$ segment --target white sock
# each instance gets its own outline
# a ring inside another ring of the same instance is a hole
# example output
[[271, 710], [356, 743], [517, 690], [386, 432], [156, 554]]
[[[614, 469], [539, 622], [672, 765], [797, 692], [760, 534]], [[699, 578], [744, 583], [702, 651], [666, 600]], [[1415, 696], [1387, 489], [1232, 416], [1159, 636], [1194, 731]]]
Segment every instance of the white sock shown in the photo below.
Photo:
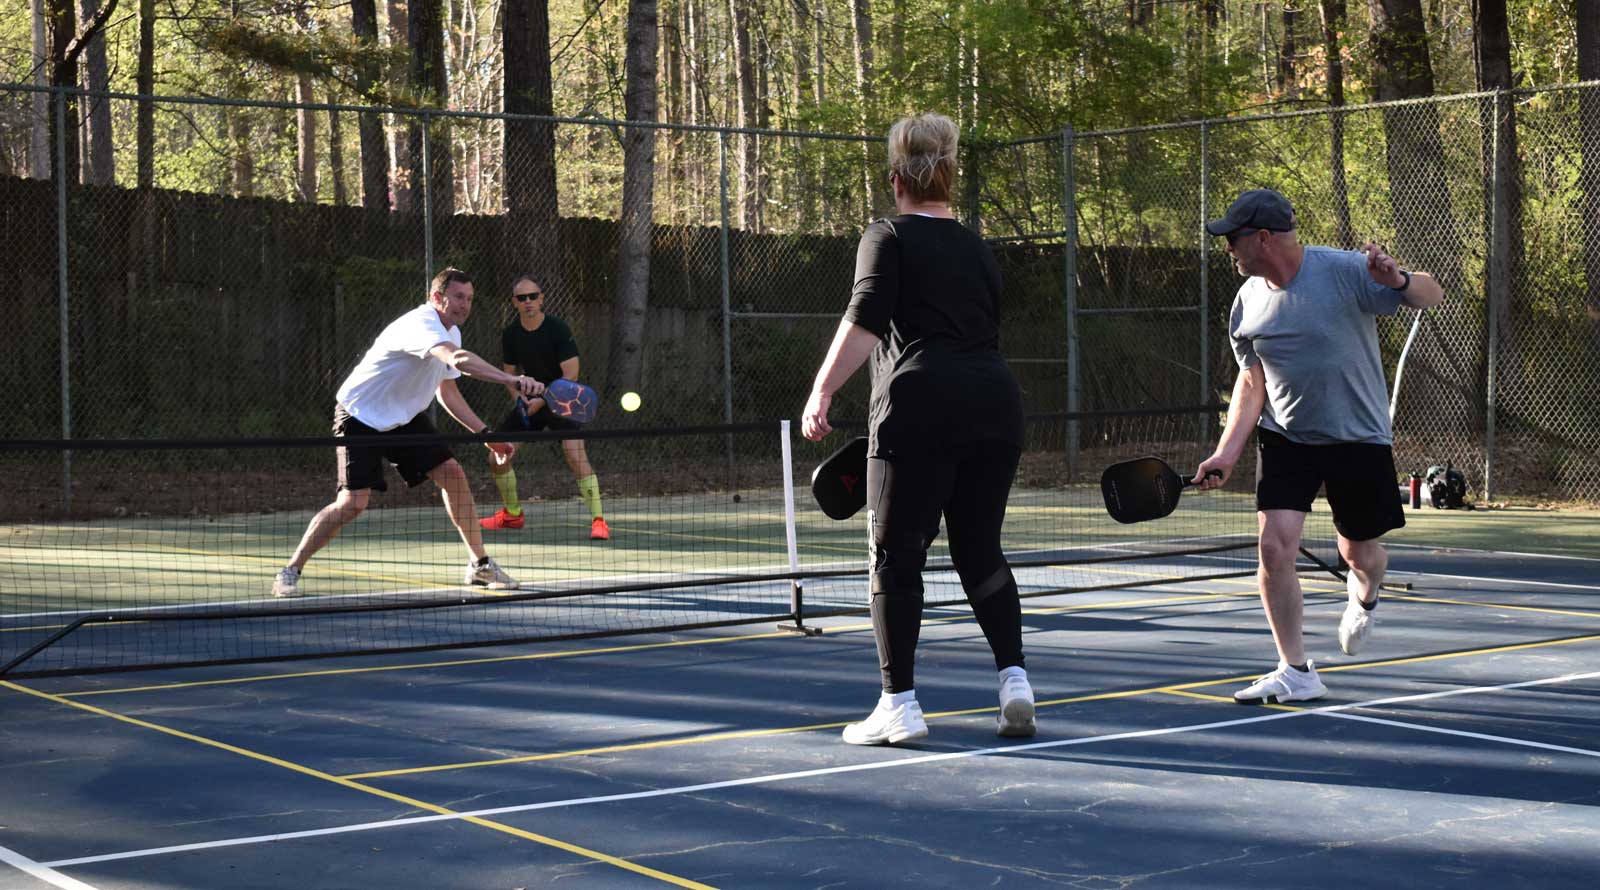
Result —
[[1025, 681], [1027, 680], [1027, 675], [1025, 669], [1020, 666], [1009, 666], [999, 671], [999, 679], [1001, 683], [1011, 677], [1017, 677]]
[[915, 701], [915, 691], [913, 689], [893, 694], [886, 692], [881, 693], [879, 705], [886, 708], [893, 707], [898, 707]]

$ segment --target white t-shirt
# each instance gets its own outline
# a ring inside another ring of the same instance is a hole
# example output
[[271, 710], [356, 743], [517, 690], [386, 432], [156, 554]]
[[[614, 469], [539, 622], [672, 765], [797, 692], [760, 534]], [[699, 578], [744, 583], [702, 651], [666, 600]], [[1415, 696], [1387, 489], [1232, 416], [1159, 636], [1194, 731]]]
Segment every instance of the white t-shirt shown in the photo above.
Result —
[[408, 423], [425, 409], [443, 380], [458, 378], [460, 373], [428, 352], [437, 344], [448, 342], [460, 347], [462, 336], [458, 327], [444, 327], [435, 308], [425, 303], [396, 319], [383, 330], [337, 391], [336, 399], [354, 419], [378, 431], [387, 431]]

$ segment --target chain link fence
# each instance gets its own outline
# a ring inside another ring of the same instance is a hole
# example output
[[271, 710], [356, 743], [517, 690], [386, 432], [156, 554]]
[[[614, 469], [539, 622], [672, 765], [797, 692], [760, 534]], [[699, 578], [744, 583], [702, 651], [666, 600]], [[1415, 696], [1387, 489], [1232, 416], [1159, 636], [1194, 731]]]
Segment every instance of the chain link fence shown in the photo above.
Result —
[[[513, 278], [532, 274], [579, 338], [584, 377], [604, 389], [620, 349], [618, 319], [625, 135], [640, 128], [622, 122], [100, 94], [0, 86], [0, 221], [17, 271], [16, 338], [27, 345], [0, 358], [15, 387], [0, 414], [10, 439], [319, 435], [326, 430], [334, 390], [378, 330], [420, 299], [430, 274], [448, 264], [469, 270], [477, 283], [477, 306], [463, 330], [465, 345], [496, 362]], [[1200, 228], [1244, 188], [1273, 186], [1296, 202], [1303, 242], [1351, 247], [1370, 239], [1445, 282], [1448, 302], [1420, 319], [1408, 309], [1379, 325], [1391, 382], [1398, 376], [1397, 457], [1403, 472], [1453, 462], [1482, 496], [1600, 502], [1600, 130], [1600, 91], [1580, 86], [1089, 133], [1063, 132], [1006, 144], [964, 144], [954, 210], [992, 243], [1007, 281], [1002, 344], [1026, 392], [1031, 450], [1065, 453], [1069, 479], [1085, 475], [1110, 432], [1077, 413], [1205, 405], [1225, 398], [1236, 375], [1225, 324], [1239, 280], [1226, 255]], [[882, 138], [657, 125], [640, 412], [605, 411], [608, 425], [641, 427], [795, 417], [848, 298], [859, 230], [892, 207]], [[59, 132], [50, 106], [104, 104], [119, 140], [107, 147], [84, 137], [78, 174], [66, 176], [64, 151], [80, 134]], [[864, 420], [867, 382], [862, 374], [835, 400], [837, 419]], [[499, 392], [467, 391], [488, 417]], [[134, 137], [142, 110], [152, 122], [145, 151]]]

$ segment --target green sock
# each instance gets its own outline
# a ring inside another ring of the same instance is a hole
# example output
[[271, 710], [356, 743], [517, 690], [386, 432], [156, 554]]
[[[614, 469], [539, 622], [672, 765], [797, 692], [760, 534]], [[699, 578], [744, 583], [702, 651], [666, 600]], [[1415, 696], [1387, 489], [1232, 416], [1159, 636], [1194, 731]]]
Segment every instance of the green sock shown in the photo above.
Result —
[[506, 512], [514, 516], [522, 513], [517, 492], [517, 480], [514, 471], [508, 468], [505, 473], [493, 476], [504, 503]]
[[590, 510], [592, 518], [602, 517], [603, 513], [598, 479], [596, 475], [592, 474], [576, 481], [583, 499]]

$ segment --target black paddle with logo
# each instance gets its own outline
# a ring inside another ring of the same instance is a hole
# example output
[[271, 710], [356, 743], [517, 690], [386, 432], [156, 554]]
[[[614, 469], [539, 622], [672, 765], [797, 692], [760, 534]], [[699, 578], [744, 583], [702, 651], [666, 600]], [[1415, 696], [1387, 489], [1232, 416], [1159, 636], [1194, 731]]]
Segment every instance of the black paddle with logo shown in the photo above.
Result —
[[[1102, 495], [1108, 512], [1119, 523], [1133, 523], [1162, 518], [1173, 512], [1179, 501], [1183, 489], [1196, 483], [1180, 476], [1159, 458], [1151, 456], [1114, 464], [1103, 472], [1101, 482]], [[1220, 477], [1222, 471], [1212, 470], [1206, 475]]]
[[818, 505], [826, 515], [835, 520], [848, 519], [863, 507], [866, 501], [866, 474], [868, 437], [857, 437], [834, 452], [816, 468], [812, 476], [812, 493]]

